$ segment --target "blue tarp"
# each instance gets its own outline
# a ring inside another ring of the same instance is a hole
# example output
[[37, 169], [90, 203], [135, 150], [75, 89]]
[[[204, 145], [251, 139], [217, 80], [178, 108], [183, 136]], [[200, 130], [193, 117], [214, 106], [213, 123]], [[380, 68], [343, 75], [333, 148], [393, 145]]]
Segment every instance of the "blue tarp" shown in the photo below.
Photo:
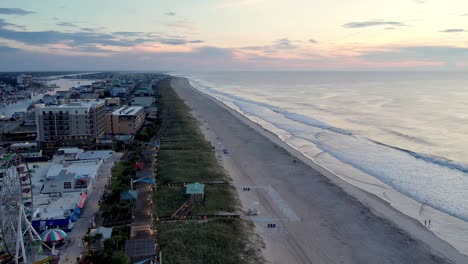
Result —
[[129, 191], [122, 192], [120, 195], [120, 201], [131, 200], [136, 200], [138, 197], [138, 192], [133, 190], [127, 190]]
[[72, 214], [71, 218], [70, 218], [72, 222], [76, 222], [78, 219], [78, 215], [74, 214]]
[[78, 207], [76, 207], [73, 214], [76, 214], [78, 217], [81, 213], [81, 209]]
[[76, 207], [71, 217], [70, 218], [72, 222], [76, 222], [77, 221], [79, 216], [81, 213], [81, 209], [78, 207]]
[[154, 181], [154, 179], [150, 178], [143, 178], [135, 180], [132, 182], [134, 183], [140, 182], [152, 184], [156, 183]]

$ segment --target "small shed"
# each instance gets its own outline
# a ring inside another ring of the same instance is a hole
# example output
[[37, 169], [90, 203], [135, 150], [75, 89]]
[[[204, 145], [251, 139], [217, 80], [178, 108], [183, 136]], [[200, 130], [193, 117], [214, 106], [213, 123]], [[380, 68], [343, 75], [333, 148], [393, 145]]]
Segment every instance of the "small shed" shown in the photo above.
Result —
[[95, 229], [91, 229], [89, 234], [91, 237], [95, 237], [98, 233], [102, 234], [102, 238], [98, 241], [95, 241], [95, 243], [99, 243], [101, 248], [104, 246], [104, 241], [110, 238], [111, 238], [112, 234], [113, 228], [102, 227], [102, 226]]
[[130, 190], [120, 193], [120, 201], [126, 201], [130, 200], [132, 201], [137, 200], [138, 196], [138, 192], [133, 190]]
[[156, 241], [152, 238], [150, 239], [138, 239], [128, 240], [126, 241], [125, 250], [127, 256], [131, 258], [131, 263], [136, 263], [143, 260], [150, 258], [156, 257]]
[[189, 203], [198, 203], [203, 202], [204, 198], [204, 194], [205, 184], [200, 183], [196, 182], [196, 183], [187, 184], [186, 189], [186, 194], [189, 195]]

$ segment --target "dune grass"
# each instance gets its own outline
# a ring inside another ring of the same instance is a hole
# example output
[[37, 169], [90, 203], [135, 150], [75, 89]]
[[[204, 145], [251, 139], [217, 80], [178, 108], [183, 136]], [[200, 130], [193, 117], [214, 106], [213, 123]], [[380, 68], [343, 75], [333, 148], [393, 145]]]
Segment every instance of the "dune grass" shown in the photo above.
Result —
[[186, 201], [185, 190], [182, 186], [159, 186], [157, 190], [154, 194], [153, 200], [155, 201], [153, 209], [154, 209], [154, 215], [158, 217], [165, 216], [169, 216], [173, 213]]
[[193, 264], [215, 264], [219, 263], [228, 264], [257, 263], [262, 263], [264, 262], [259, 253], [259, 241], [252, 242], [249, 236], [252, 236], [252, 226], [240, 219], [225, 219], [199, 223], [166, 223], [160, 225], [160, 236], [162, 257], [164, 263]]
[[[189, 107], [180, 99], [170, 86], [168, 80], [159, 86], [160, 104], [158, 109], [165, 109], [169, 114], [169, 123], [160, 148], [158, 159], [158, 188], [154, 196], [154, 216], [167, 216], [172, 214], [187, 198], [184, 187], [166, 186], [170, 183], [229, 180], [223, 168], [218, 162], [210, 144], [204, 137], [199, 128], [199, 124], [191, 115]], [[264, 243], [253, 233], [253, 224], [240, 219], [219, 219], [213, 221], [165, 223], [157, 223], [162, 254], [163, 263], [228, 263], [263, 263], [264, 261], [259, 252]], [[220, 212], [233, 212], [237, 210], [239, 205], [233, 187], [228, 184], [218, 184], [212, 185], [206, 184], [205, 189], [205, 202], [201, 205], [196, 205], [192, 211], [192, 215], [214, 214]]]

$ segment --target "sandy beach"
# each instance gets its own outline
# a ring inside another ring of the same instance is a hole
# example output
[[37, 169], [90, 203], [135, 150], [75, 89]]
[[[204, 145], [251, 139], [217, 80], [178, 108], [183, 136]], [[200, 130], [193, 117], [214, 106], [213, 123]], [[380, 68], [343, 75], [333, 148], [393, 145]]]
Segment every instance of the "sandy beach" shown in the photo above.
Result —
[[[204, 134], [216, 148], [219, 158], [232, 178], [242, 204], [243, 211], [256, 207], [260, 213], [256, 216], [244, 216], [255, 223], [257, 231], [266, 243], [264, 254], [266, 259], [272, 263], [468, 263], [468, 257], [464, 255], [426, 229], [423, 225], [392, 208], [386, 202], [347, 183], [315, 164], [256, 124], [211, 98], [193, 89], [187, 80], [180, 78], [172, 78], [171, 85], [193, 110], [193, 114], [200, 122]], [[223, 149], [228, 149], [228, 154], [223, 153]], [[270, 224], [276, 224], [273, 229]]]

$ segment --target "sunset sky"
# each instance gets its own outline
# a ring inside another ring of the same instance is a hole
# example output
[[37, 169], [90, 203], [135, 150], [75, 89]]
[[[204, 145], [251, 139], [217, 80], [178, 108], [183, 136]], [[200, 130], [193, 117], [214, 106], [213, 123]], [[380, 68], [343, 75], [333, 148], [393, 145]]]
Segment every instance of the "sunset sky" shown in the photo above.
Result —
[[370, 69], [395, 70], [468, 70], [468, 0], [323, 0], [185, 0], [174, 1], [158, 0], [86, 0], [74, 1], [52, 0], [2, 0], [0, 7], [0, 71], [33, 70], [308, 70], [366, 70]]

